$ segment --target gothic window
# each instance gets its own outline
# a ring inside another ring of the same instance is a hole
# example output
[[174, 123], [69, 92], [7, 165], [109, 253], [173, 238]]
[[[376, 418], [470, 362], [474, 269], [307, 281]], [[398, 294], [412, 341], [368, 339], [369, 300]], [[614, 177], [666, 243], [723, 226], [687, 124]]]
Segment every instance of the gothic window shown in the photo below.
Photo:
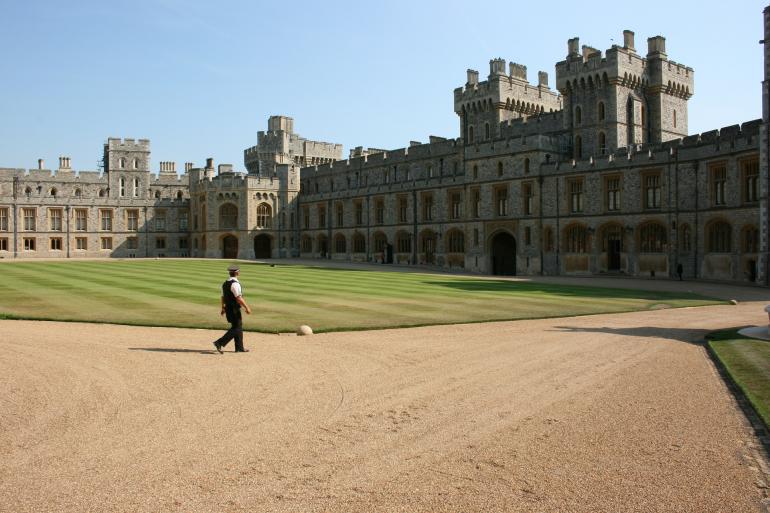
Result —
[[533, 187], [531, 183], [523, 183], [522, 186], [522, 194], [523, 210], [525, 215], [531, 215], [533, 212], [533, 202], [534, 198], [533, 193]]
[[724, 221], [716, 221], [709, 224], [707, 230], [707, 243], [708, 251], [712, 253], [727, 253], [731, 251], [731, 228], [730, 224]]
[[582, 110], [580, 106], [576, 106], [574, 111], [575, 117], [575, 126], [580, 126], [582, 122]]
[[301, 251], [305, 253], [308, 253], [312, 251], [312, 240], [310, 236], [306, 235], [305, 234], [302, 238], [301, 243]]
[[36, 231], [36, 209], [32, 208], [23, 208], [24, 228], [25, 231]]
[[464, 233], [459, 230], [452, 230], [447, 234], [448, 242], [448, 249], [450, 253], [465, 253], [464, 237]]
[[100, 215], [100, 229], [103, 231], [112, 231], [112, 210], [108, 209], [100, 209], [99, 213]]
[[365, 237], [359, 233], [355, 233], [352, 237], [353, 252], [358, 253], [365, 253]]
[[640, 251], [643, 253], [660, 253], [664, 252], [665, 246], [667, 241], [666, 230], [662, 224], [651, 222], [643, 224], [639, 227], [639, 235]]
[[485, 138], [486, 140], [490, 139], [490, 127], [489, 123], [485, 123]]
[[451, 219], [456, 220], [460, 219], [462, 216], [462, 193], [458, 192], [451, 192], [450, 195], [450, 215]]
[[530, 170], [530, 160], [529, 158], [525, 158], [524, 161], [524, 174], [529, 174]]
[[612, 176], [608, 177], [605, 177], [605, 207], [607, 211], [616, 211], [620, 210], [621, 197], [620, 180], [621, 180], [619, 176]]
[[644, 187], [644, 206], [648, 209], [658, 209], [661, 205], [661, 177], [660, 173], [653, 173], [644, 175], [643, 179]]
[[121, 177], [119, 181], [119, 193], [120, 197], [124, 197], [125, 195], [125, 190], [126, 182], [124, 177]]
[[139, 167], [139, 161], [138, 159], [134, 159], [133, 162], [133, 167], [134, 169], [138, 169]]
[[62, 231], [62, 210], [58, 208], [54, 209], [49, 209], [49, 227], [51, 231]]
[[335, 252], [338, 253], [343, 254], [341, 253], [346, 253], [346, 240], [344, 235], [342, 234], [337, 234], [335, 238]]
[[397, 252], [402, 253], [409, 253], [412, 251], [411, 246], [411, 234], [407, 232], [402, 231], [397, 234]]
[[433, 220], [433, 197], [431, 194], [427, 194], [422, 197], [422, 215], [423, 221], [429, 221]]
[[584, 182], [582, 177], [569, 180], [568, 183], [569, 198], [570, 212], [575, 213], [583, 212], [583, 188]]
[[220, 223], [220, 229], [226, 230], [230, 229], [234, 229], [237, 227], [238, 209], [234, 204], [230, 203], [226, 203], [221, 206], [219, 211]]
[[257, 228], [271, 228], [272, 209], [268, 204], [264, 203], [260, 203], [257, 208]]
[[603, 102], [599, 102], [598, 105], [598, 120], [602, 122], [605, 118], [605, 106]]
[[726, 193], [727, 171], [725, 164], [721, 164], [711, 169], [711, 188], [712, 204], [715, 206], [721, 206], [726, 204]]
[[606, 136], [604, 132], [600, 132], [598, 138], [599, 153], [604, 156], [607, 152], [606, 141]]
[[583, 158], [582, 157], [582, 137], [578, 135], [579, 136], [575, 136], [574, 151], [574, 158], [579, 159]]
[[374, 248], [375, 252], [380, 253], [384, 252], [386, 248], [387, 244], [387, 239], [384, 233], [380, 232], [376, 232], [374, 235]]
[[119, 169], [121, 169], [125, 168], [125, 160], [124, 158], [120, 158], [118, 164]]
[[468, 129], [469, 134], [468, 139], [470, 143], [473, 143], [474, 141], [474, 131], [473, 126], [469, 126]]
[[743, 201], [746, 203], [758, 202], [759, 180], [759, 161], [756, 159], [749, 159], [741, 162], [743, 178]]
[[574, 224], [565, 228], [565, 249], [567, 253], [586, 253], [588, 250], [588, 235], [587, 228], [581, 224]]
[[50, 196], [54, 197], [54, 199], [57, 195], [57, 190], [55, 187], [50, 190]]
[[497, 171], [498, 177], [501, 177], [503, 174], [503, 164], [502, 162], [498, 162], [497, 165]]
[[80, 188], [76, 188], [74, 192], [75, 197], [77, 198], [81, 198], [82, 196], [82, 192]]
[[500, 187], [495, 190], [495, 196], [496, 212], [497, 216], [506, 216], [508, 213], [508, 191], [507, 187]]

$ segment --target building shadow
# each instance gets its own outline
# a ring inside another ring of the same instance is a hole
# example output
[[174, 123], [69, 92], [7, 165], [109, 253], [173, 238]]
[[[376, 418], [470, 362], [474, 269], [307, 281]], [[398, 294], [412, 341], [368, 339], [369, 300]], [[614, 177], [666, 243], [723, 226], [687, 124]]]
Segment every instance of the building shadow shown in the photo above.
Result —
[[642, 338], [657, 338], [673, 340], [687, 343], [695, 345], [703, 345], [708, 334], [714, 332], [714, 329], [694, 329], [663, 327], [654, 327], [650, 326], [621, 328], [601, 327], [587, 327], [555, 326], [555, 329], [548, 331], [559, 331], [567, 333], [601, 333], [618, 336]]
[[687, 291], [646, 290], [627, 288], [629, 289], [592, 286], [589, 281], [584, 284], [550, 284], [528, 281], [483, 279], [470, 280], [444, 281], [424, 281], [425, 284], [441, 286], [465, 292], [527, 293], [548, 294], [571, 297], [614, 298], [626, 299], [642, 299], [659, 301], [670, 300], [685, 300], [718, 301], [718, 300]]

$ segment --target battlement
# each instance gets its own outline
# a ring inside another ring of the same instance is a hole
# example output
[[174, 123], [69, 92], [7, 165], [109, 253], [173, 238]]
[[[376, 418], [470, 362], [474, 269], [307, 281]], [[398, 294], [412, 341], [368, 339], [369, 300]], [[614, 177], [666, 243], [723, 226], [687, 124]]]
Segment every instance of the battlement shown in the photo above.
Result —
[[500, 127], [500, 136], [504, 138], [518, 137], [530, 135], [545, 134], [563, 132], [564, 114], [562, 110], [540, 114], [536, 116], [512, 119], [501, 122]]
[[584, 45], [581, 52], [577, 51], [580, 39], [576, 37], [568, 40], [568, 54], [565, 60], [556, 63], [556, 87], [563, 94], [569, 94], [573, 91], [608, 84], [617, 84], [628, 87], [634, 88], [639, 86], [657, 88], [668, 94], [689, 98], [694, 93], [694, 73], [692, 68], [669, 60], [665, 51], [665, 37], [655, 36], [648, 39], [648, 52], [646, 58], [637, 54], [634, 45], [634, 33], [628, 30], [624, 30], [624, 46], [613, 45], [603, 56], [601, 51]]
[[107, 149], [112, 150], [148, 151], [150, 151], [150, 143], [149, 139], [140, 139], [136, 140], [132, 138], [127, 138], [123, 139], [110, 137], [105, 145]]
[[552, 112], [562, 109], [562, 100], [559, 94], [549, 88], [547, 72], [539, 71], [537, 85], [527, 82], [527, 67], [519, 63], [511, 62], [507, 74], [505, 70], [506, 62], [503, 58], [490, 59], [490, 72], [487, 81], [478, 82], [478, 71], [468, 69], [468, 80], [464, 87], [454, 89], [454, 109], [457, 114], [473, 122], [468, 116], [479, 117], [478, 121], [497, 123], [512, 118], [535, 115], [542, 112]]
[[302, 170], [302, 180], [304, 181], [310, 170], [315, 176], [342, 172], [346, 172], [350, 169], [359, 169], [375, 167], [386, 165], [395, 165], [433, 158], [445, 158], [457, 153], [461, 145], [461, 139], [444, 139], [433, 143], [423, 144], [370, 154], [313, 166]]

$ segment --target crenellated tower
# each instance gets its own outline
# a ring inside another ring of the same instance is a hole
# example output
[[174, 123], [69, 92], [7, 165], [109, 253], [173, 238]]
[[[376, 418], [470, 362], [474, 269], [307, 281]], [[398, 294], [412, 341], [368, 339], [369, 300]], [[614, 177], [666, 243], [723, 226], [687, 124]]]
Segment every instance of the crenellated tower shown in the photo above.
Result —
[[643, 143], [658, 143], [687, 136], [687, 102], [694, 92], [694, 69], [669, 60], [666, 53], [665, 38], [658, 36], [649, 38], [646, 58], [636, 53], [633, 31], [624, 30], [624, 46], [613, 45], [603, 56], [601, 51], [585, 45], [580, 47], [578, 37], [568, 40], [568, 54], [565, 60], [556, 64], [556, 76], [557, 88], [564, 97], [564, 127], [571, 135], [574, 157], [608, 154], [618, 148]]
[[110, 138], [104, 145], [104, 169], [108, 178], [109, 198], [143, 198], [147, 196], [150, 178], [150, 141], [146, 139], [130, 139]]
[[548, 87], [548, 73], [538, 72], [538, 85], [528, 83], [526, 66], [512, 62], [506, 74], [506, 60], [499, 58], [490, 60], [490, 72], [486, 81], [479, 82], [479, 72], [468, 69], [466, 86], [454, 89], [454, 110], [460, 119], [460, 133], [466, 144], [492, 139], [500, 136], [500, 124], [505, 121], [561, 110], [562, 106], [560, 96]]

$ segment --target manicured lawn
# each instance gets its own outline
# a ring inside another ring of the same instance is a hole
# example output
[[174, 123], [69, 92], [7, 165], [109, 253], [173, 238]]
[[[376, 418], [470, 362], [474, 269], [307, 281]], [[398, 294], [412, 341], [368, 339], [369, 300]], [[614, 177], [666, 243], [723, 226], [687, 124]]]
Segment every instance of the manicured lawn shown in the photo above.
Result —
[[[431, 274], [332, 269], [280, 264], [277, 260], [275, 266], [241, 262], [241, 280], [246, 298], [255, 313], [244, 318], [245, 330], [273, 332], [294, 331], [300, 324], [308, 324], [316, 331], [325, 331], [563, 316], [714, 304], [720, 302], [692, 294], [554, 285]], [[219, 296], [229, 262], [220, 260], [160, 260], [8, 262], [0, 264], [0, 317], [13, 318], [90, 321], [145, 325], [220, 328], [226, 324], [219, 314]]]
[[708, 338], [708, 343], [722, 362], [727, 370], [762, 418], [766, 426], [770, 426], [770, 342], [761, 340], [747, 338], [738, 334], [736, 329], [713, 333]]

